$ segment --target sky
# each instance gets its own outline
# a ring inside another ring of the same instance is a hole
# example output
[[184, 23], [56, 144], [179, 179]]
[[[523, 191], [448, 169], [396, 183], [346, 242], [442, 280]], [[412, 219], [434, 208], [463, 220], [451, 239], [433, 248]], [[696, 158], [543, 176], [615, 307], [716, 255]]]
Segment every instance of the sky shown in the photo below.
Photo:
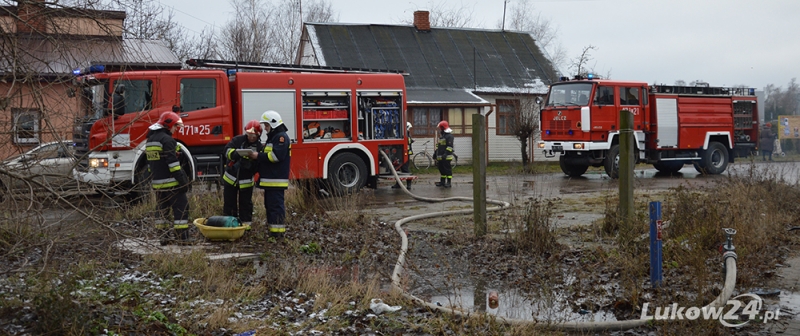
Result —
[[[713, 86], [744, 86], [762, 89], [768, 84], [785, 87], [800, 73], [800, 0], [530, 0], [536, 14], [549, 19], [557, 31], [557, 42], [565, 49], [569, 65], [587, 46], [594, 46], [589, 64], [596, 74], [613, 79], [641, 81], [660, 84], [674, 84], [676, 80], [706, 82]], [[415, 10], [437, 8], [443, 4], [451, 8], [465, 8], [478, 28], [496, 29], [503, 16], [504, 0], [329, 0], [341, 23], [380, 24], [400, 24], [411, 19]], [[234, 15], [228, 2], [223, 0], [158, 0], [165, 8], [174, 10], [175, 19], [190, 31], [198, 33], [208, 26], [221, 27]], [[567, 65], [559, 68], [563, 75], [574, 75], [574, 69]]]

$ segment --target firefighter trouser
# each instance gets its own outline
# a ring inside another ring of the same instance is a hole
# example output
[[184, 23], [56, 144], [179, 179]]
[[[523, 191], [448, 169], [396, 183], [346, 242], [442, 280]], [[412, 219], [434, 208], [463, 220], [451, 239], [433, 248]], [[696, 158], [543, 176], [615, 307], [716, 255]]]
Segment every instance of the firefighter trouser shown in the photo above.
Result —
[[270, 235], [281, 235], [286, 232], [285, 215], [285, 210], [284, 195], [285, 189], [277, 188], [264, 189], [264, 194], [266, 214]]
[[447, 178], [452, 179], [452, 165], [450, 160], [441, 159], [437, 161], [437, 163], [438, 169], [440, 173], [442, 179], [446, 179]]
[[181, 188], [180, 190], [157, 190], [156, 193], [158, 210], [162, 219], [168, 219], [169, 217], [170, 210], [172, 210], [173, 220], [173, 228], [178, 229], [188, 229], [189, 225], [188, 221], [189, 211], [189, 205], [185, 189]]
[[224, 203], [223, 208], [223, 215], [238, 217], [241, 222], [252, 222], [253, 204], [252, 199], [253, 187], [241, 188], [230, 184], [224, 181], [223, 194], [223, 199]]

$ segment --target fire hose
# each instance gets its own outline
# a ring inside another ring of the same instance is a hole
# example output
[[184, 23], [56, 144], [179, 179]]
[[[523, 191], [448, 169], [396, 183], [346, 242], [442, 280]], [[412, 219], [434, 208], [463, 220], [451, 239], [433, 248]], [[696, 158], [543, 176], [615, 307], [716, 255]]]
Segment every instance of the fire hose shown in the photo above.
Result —
[[[432, 310], [456, 315], [462, 317], [467, 317], [471, 314], [479, 314], [464, 311], [456, 308], [439, 306], [408, 293], [404, 290], [400, 282], [400, 276], [402, 272], [408, 247], [408, 237], [402, 226], [406, 223], [428, 218], [439, 218], [443, 216], [471, 214], [473, 209], [442, 211], [411, 216], [403, 218], [395, 222], [394, 228], [402, 238], [401, 248], [392, 275], [392, 289], [417, 305], [426, 307]], [[506, 318], [497, 316], [498, 321], [512, 325], [529, 325], [552, 330], [575, 331], [590, 331], [623, 330], [639, 327], [649, 323], [652, 319], [642, 319], [615, 321], [579, 322], [581, 321], [567, 322], [535, 321]], [[725, 233], [729, 233], [727, 246], [723, 246], [725, 250], [723, 256], [726, 274], [723, 289], [716, 299], [701, 309], [705, 311], [706, 309], [724, 307], [732, 295], [736, 282], [736, 255], [730, 238], [736, 231], [727, 228]], [[410, 192], [400, 178], [393, 166], [390, 159], [383, 151], [379, 151], [397, 182], [405, 193], [414, 199], [425, 202], [465, 201], [472, 202], [473, 198], [465, 197], [432, 198], [419, 196]], [[487, 208], [487, 212], [507, 209], [511, 205], [507, 202], [487, 199], [487, 203], [495, 204], [498, 206]], [[732, 234], [727, 230], [732, 230]]]

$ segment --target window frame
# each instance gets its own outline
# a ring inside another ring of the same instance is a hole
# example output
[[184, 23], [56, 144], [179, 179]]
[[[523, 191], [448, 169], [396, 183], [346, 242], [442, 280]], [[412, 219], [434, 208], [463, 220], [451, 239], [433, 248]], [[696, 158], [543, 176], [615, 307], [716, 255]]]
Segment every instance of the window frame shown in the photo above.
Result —
[[[439, 136], [436, 127], [438, 122], [442, 120], [443, 108], [432, 106], [409, 107], [409, 115], [408, 117], [414, 127], [410, 130], [414, 138], [435, 138]], [[419, 121], [421, 112], [424, 112], [427, 123]], [[431, 118], [431, 112], [439, 116], [436, 118]]]
[[[41, 111], [37, 108], [11, 108], [13, 121], [12, 128], [13, 140], [14, 144], [27, 145], [37, 145], [41, 143]], [[27, 115], [31, 115], [33, 118], [33, 130], [30, 131], [25, 130], [21, 132], [30, 132], [32, 133], [30, 137], [20, 137], [19, 122], [20, 118]]]
[[[180, 79], [178, 85], [179, 85], [180, 103], [181, 112], [190, 113], [196, 111], [204, 110], [212, 108], [219, 106], [219, 101], [217, 95], [217, 79], [212, 77], [185, 77]], [[200, 103], [196, 103], [193, 105], [199, 105], [199, 107], [191, 110], [187, 110], [184, 98], [187, 90], [184, 86], [184, 81], [198, 81], [203, 80], [209, 81], [213, 83], [213, 87], [210, 94], [200, 96], [208, 97], [213, 99], [213, 104], [210, 106], [204, 106]]]
[[[520, 104], [520, 99], [498, 99], [495, 101], [497, 108], [495, 130], [495, 135], [504, 136], [516, 135], [513, 132], [513, 125], [516, 121], [516, 116], [519, 110]], [[511, 121], [511, 124], [505, 124], [501, 127], [502, 122], [501, 120], [506, 118]], [[510, 107], [510, 111], [503, 111], [501, 107], [506, 106]]]

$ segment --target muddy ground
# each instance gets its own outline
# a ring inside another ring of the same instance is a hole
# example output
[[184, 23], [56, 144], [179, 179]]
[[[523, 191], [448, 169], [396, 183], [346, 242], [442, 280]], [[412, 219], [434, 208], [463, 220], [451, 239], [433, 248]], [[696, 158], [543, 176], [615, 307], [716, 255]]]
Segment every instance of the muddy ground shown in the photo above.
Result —
[[[267, 239], [264, 228], [257, 225], [237, 242], [201, 242], [191, 246], [167, 250], [158, 245], [145, 219], [108, 218], [108, 225], [124, 235], [109, 237], [100, 229], [92, 241], [71, 242], [70, 254], [51, 255], [44, 244], [24, 251], [24, 256], [8, 253], [2, 267], [0, 331], [12, 335], [56, 333], [156, 335], [160, 334], [233, 335], [249, 331], [265, 334], [481, 334], [516, 331], [488, 322], [452, 319], [390, 294], [390, 279], [401, 241], [393, 225], [401, 216], [426, 212], [469, 208], [472, 204], [453, 202], [432, 205], [411, 200], [385, 184], [379, 190], [366, 192], [348, 205], [326, 200], [317, 208], [299, 206], [290, 210], [292, 224], [284, 239]], [[669, 303], [686, 296], [706, 295], [710, 301], [717, 293], [693, 293], [693, 279], [679, 268], [664, 269], [665, 287], [653, 290], [646, 276], [638, 278], [638, 303], [622, 290], [621, 268], [610, 262], [614, 242], [597, 231], [616, 189], [600, 174], [576, 181], [553, 175], [539, 177], [515, 177], [491, 181], [492, 195], [514, 203], [517, 209], [489, 214], [490, 235], [479, 239], [473, 235], [471, 216], [458, 216], [407, 224], [410, 246], [403, 283], [409, 293], [433, 303], [513, 319], [548, 321], [613, 321], [639, 318], [642, 301]], [[196, 275], [153, 271], [152, 261], [135, 251], [117, 248], [120, 238], [149, 242], [145, 252], [191, 254], [194, 249], [210, 254], [227, 253], [253, 254], [217, 263], [238, 273], [236, 288], [243, 293], [252, 290], [258, 293], [239, 300], [224, 299], [220, 288], [208, 289], [200, 295], [187, 295], [201, 282]], [[794, 316], [800, 309], [794, 293], [796, 284], [784, 281], [786, 266], [795, 266], [796, 247], [776, 248], [774, 258], [780, 267], [764, 272], [764, 295], [770, 308], [780, 307], [787, 319], [768, 326], [751, 324], [743, 328], [715, 330], [714, 334], [773, 334], [780, 325], [791, 334]], [[556, 247], [540, 252], [518, 250], [513, 241], [513, 223], [527, 199], [548, 199], [549, 222], [557, 240]], [[331, 278], [340, 291], [355, 283], [376, 288], [348, 295], [338, 303], [296, 284], [309, 273]], [[43, 259], [65, 272], [51, 277], [49, 282], [70, 282], [67, 299], [57, 285], [31, 292], [27, 278], [38, 273]], [[456, 176], [455, 187], [449, 191], [432, 187], [433, 177], [421, 178], [411, 190], [430, 197], [469, 194], [469, 176]], [[672, 186], [685, 184], [677, 177], [638, 182], [637, 199], [642, 202], [660, 199]], [[69, 267], [77, 262], [90, 263], [101, 250], [107, 262], [91, 267], [92, 273], [76, 276]], [[671, 334], [668, 323], [610, 334]], [[381, 298], [391, 305], [402, 305], [398, 312], [377, 314], [368, 305], [372, 298]], [[71, 315], [67, 312], [80, 313], [88, 328], [64, 327], [70, 320], [54, 318], [53, 314]], [[708, 263], [708, 272], [714, 274], [722, 288], [722, 260]], [[82, 222], [81, 215], [65, 210], [48, 216]], [[494, 308], [487, 297], [497, 291], [500, 303]], [[751, 291], [753, 287], [738, 288], [734, 295]], [[86, 209], [96, 209], [90, 201], [81, 205]], [[698, 183], [705, 187], [714, 180], [705, 179]], [[64, 324], [41, 324], [56, 319]], [[648, 237], [636, 237], [644, 245]], [[778, 289], [781, 295], [768, 295]]]

